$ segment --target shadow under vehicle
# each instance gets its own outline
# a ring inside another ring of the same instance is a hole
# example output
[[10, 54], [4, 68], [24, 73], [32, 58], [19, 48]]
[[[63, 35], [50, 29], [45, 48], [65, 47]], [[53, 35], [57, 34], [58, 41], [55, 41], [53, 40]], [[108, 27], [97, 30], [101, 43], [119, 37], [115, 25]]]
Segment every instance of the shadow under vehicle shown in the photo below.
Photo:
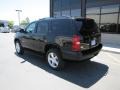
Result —
[[88, 61], [80, 63], [78, 62], [66, 62], [69, 64], [67, 64], [65, 69], [64, 69], [59, 72], [51, 69], [46, 65], [46, 61], [43, 54], [40, 55], [40, 53], [37, 53], [30, 50], [26, 50], [24, 55], [19, 55], [16, 53], [14, 54], [23, 59], [22, 63], [20, 60], [21, 65], [22, 64], [23, 64], [27, 62], [31, 63], [32, 65], [42, 69], [49, 73], [50, 73], [58, 77], [67, 81], [75, 84], [81, 87], [86, 88], [90, 88], [92, 86], [101, 79], [107, 75], [109, 67], [106, 65], [98, 62], [92, 61]]

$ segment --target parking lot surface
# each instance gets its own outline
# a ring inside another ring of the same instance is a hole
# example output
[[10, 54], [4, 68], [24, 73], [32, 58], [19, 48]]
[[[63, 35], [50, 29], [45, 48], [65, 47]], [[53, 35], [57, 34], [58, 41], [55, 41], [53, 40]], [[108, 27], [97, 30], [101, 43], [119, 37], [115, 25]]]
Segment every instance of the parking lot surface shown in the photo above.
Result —
[[44, 56], [38, 53], [26, 50], [24, 55], [20, 56], [16, 54], [14, 47], [14, 33], [0, 33], [0, 90], [87, 90], [120, 90], [120, 54], [116, 53], [101, 51], [99, 55], [87, 62], [67, 62], [65, 69], [61, 71], [55, 71], [50, 68], [49, 67], [46, 62]]

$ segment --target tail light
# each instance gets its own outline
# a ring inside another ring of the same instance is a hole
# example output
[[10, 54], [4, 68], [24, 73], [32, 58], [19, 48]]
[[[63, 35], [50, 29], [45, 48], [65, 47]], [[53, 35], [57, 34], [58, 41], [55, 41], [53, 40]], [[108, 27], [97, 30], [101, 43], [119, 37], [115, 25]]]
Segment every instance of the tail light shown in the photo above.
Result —
[[76, 35], [74, 35], [72, 39], [72, 51], [80, 51], [80, 36]]

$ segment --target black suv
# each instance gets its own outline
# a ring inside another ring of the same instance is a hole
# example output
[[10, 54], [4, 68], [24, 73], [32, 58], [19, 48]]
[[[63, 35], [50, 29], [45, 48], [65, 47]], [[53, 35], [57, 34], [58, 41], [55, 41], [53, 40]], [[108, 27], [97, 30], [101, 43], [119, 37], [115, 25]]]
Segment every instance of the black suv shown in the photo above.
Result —
[[24, 52], [24, 48], [26, 48], [44, 53], [46, 55], [46, 59], [50, 67], [51, 67], [56, 70], [60, 69], [64, 66], [65, 60], [80, 61], [85, 60], [89, 60], [98, 54], [102, 47], [101, 40], [101, 34], [96, 24], [93, 19], [85, 18], [46, 18], [35, 21], [29, 24], [24, 30], [22, 29], [18, 32], [16, 33], [14, 41], [15, 45], [16, 51], [18, 54], [23, 54]]

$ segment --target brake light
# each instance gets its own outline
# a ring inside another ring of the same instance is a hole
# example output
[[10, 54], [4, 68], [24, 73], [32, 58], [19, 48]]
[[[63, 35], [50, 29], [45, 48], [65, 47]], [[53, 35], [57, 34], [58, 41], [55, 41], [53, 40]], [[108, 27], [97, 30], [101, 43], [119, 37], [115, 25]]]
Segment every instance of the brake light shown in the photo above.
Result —
[[74, 35], [72, 39], [72, 51], [80, 51], [80, 36], [76, 35]]

